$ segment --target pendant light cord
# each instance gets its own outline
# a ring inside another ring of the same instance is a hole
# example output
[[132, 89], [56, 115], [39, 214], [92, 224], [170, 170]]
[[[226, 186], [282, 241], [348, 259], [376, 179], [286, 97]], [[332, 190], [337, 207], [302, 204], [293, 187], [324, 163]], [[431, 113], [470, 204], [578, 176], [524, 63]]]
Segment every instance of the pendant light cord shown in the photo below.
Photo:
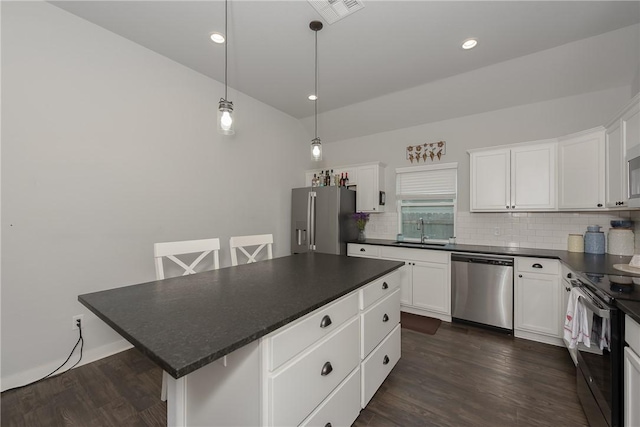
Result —
[[314, 102], [315, 112], [315, 137], [317, 140], [317, 119], [318, 113], [317, 109], [318, 97], [318, 42], [317, 35], [318, 37], [318, 32], [316, 29], [315, 34], [315, 94], [316, 98]]
[[225, 35], [226, 39], [225, 44], [225, 101], [227, 101], [228, 100], [227, 95], [227, 67], [228, 69], [227, 60], [227, 49], [229, 41], [228, 26], [228, 10], [227, 12], [228, 4], [228, 0], [225, 0]]

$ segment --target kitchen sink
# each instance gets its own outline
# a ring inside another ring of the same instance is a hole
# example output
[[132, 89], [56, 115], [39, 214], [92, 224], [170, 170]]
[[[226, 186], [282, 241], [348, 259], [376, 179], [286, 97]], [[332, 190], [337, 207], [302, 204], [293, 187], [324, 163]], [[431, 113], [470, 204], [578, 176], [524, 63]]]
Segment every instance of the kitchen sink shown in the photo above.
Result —
[[428, 243], [412, 242], [398, 241], [395, 243], [399, 246], [402, 246], [418, 248], [439, 247], [447, 246], [446, 245], [446, 243]]

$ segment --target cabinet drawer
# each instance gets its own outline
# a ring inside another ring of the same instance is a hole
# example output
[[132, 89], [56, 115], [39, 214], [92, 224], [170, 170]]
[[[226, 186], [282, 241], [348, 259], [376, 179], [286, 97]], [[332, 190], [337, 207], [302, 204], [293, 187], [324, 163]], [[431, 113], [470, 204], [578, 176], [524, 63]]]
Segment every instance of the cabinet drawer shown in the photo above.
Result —
[[559, 274], [560, 270], [559, 261], [554, 259], [534, 258], [524, 257], [516, 258], [516, 269], [518, 273], [527, 272], [543, 274]]
[[400, 321], [400, 291], [398, 288], [390, 295], [376, 303], [361, 315], [361, 329], [362, 347], [361, 357], [364, 359]]
[[389, 259], [407, 260], [440, 263], [449, 263], [450, 255], [449, 251], [442, 250], [412, 249], [382, 246], [380, 249], [380, 254], [382, 258]]
[[274, 370], [309, 346], [336, 330], [345, 322], [359, 312], [359, 302], [358, 293], [355, 292], [329, 305], [311, 313], [306, 317], [272, 336], [269, 340], [269, 371]]
[[361, 405], [363, 409], [366, 406], [387, 376], [398, 361], [401, 355], [401, 329], [399, 324], [385, 339], [362, 363], [362, 398]]
[[300, 426], [304, 427], [309, 426], [351, 426], [360, 413], [360, 386], [361, 382], [360, 369], [358, 366], [337, 389], [332, 392], [329, 396]]
[[369, 257], [378, 258], [380, 255], [380, 246], [362, 244], [348, 243], [347, 254], [350, 256], [365, 257]]
[[394, 272], [375, 280], [363, 288], [361, 293], [362, 297], [360, 303], [360, 309], [365, 309], [371, 305], [374, 302], [383, 297], [392, 293], [395, 289], [399, 289], [401, 280], [400, 271], [396, 270]]
[[640, 354], [640, 325], [636, 322], [629, 316], [625, 314], [625, 340], [630, 347], [638, 354]]
[[268, 425], [280, 426], [299, 425], [345, 378], [359, 364], [359, 317], [356, 317], [317, 345], [310, 348], [289, 364], [282, 367], [280, 371], [268, 377], [269, 415]]

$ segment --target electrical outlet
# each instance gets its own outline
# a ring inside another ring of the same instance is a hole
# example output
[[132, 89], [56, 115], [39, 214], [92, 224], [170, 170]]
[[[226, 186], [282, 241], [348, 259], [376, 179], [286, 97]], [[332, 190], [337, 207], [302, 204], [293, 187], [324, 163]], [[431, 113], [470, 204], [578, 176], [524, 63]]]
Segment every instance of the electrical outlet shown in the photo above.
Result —
[[501, 233], [501, 231], [499, 227], [495, 227], [494, 230], [494, 234], [495, 236], [499, 236]]
[[81, 324], [83, 323], [83, 319], [84, 315], [76, 315], [72, 317], [72, 330], [78, 330], [78, 322], [79, 320]]

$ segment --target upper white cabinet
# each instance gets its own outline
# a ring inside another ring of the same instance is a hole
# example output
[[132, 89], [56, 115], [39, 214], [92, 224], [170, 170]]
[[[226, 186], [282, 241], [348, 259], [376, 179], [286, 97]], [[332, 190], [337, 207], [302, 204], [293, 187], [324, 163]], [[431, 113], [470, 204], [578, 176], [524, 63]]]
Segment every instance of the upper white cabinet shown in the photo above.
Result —
[[517, 211], [554, 210], [556, 206], [556, 156], [557, 146], [554, 139], [547, 141], [488, 150], [476, 150], [470, 151], [471, 211]]
[[[377, 162], [364, 164], [333, 167], [328, 168], [329, 172], [333, 171], [333, 175], [341, 175], [344, 173], [349, 178], [348, 187], [356, 190], [356, 211], [363, 212], [376, 213], [385, 211], [385, 196], [384, 192], [385, 174], [385, 164]], [[319, 176], [322, 171], [326, 171], [327, 169], [306, 171], [305, 176], [305, 186], [311, 186], [313, 176], [315, 174]]]
[[558, 206], [559, 210], [603, 209], [605, 205], [605, 127], [600, 127], [559, 138], [558, 143]]
[[356, 210], [362, 212], [384, 212], [385, 208], [385, 202], [383, 193], [384, 185], [384, 167], [380, 164], [370, 164], [372, 165], [359, 166], [357, 169], [358, 182], [356, 187]]
[[606, 127], [605, 135], [606, 157], [606, 206], [614, 208], [628, 206], [628, 160], [640, 155], [640, 94], [638, 94], [626, 105]]

